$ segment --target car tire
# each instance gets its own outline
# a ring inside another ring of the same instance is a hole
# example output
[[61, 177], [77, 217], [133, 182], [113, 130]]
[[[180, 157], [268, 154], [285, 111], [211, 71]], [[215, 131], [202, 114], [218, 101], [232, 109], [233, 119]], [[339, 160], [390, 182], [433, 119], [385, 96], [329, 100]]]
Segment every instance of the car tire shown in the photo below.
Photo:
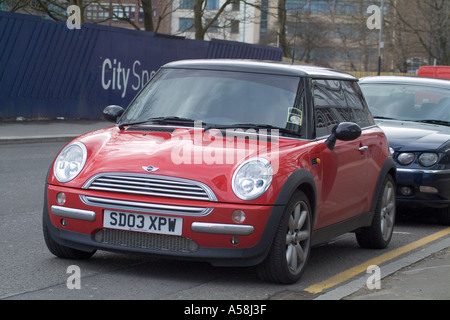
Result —
[[312, 212], [309, 200], [303, 192], [297, 191], [292, 197], [286, 207], [278, 226], [269, 252], [266, 258], [257, 268], [258, 275], [262, 280], [275, 283], [288, 284], [297, 282], [301, 277], [307, 264], [311, 248], [312, 220]]
[[445, 208], [439, 209], [437, 216], [438, 222], [441, 224], [446, 225], [450, 225], [450, 207]]
[[92, 251], [83, 251], [68, 247], [60, 244], [53, 240], [49, 232], [45, 219], [44, 218], [43, 225], [43, 233], [46, 245], [50, 252], [54, 255], [60, 258], [81, 260], [82, 259], [89, 259], [94, 253], [95, 255], [96, 250]]
[[396, 188], [394, 180], [390, 174], [385, 179], [381, 190], [377, 197], [377, 202], [371, 226], [362, 228], [356, 232], [357, 243], [363, 248], [378, 249], [384, 249], [389, 245], [393, 232], [395, 223], [396, 211], [396, 196], [395, 192]]

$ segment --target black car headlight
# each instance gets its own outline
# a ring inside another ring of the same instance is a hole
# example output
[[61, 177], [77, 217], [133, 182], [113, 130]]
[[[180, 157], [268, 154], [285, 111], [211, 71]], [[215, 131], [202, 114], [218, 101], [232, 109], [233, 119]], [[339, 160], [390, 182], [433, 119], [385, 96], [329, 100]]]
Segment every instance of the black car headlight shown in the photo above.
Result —
[[415, 154], [413, 153], [400, 153], [397, 158], [398, 163], [402, 165], [407, 165], [411, 164], [414, 160], [415, 158]]
[[430, 167], [434, 165], [438, 162], [439, 157], [438, 154], [434, 153], [423, 153], [419, 156], [418, 160], [420, 164], [421, 165], [425, 167]]

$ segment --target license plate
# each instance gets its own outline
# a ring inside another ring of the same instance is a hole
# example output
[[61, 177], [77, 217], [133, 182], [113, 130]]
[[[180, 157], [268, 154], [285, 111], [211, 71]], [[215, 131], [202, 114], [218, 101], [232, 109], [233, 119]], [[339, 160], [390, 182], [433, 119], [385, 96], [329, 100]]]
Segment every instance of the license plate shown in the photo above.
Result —
[[103, 227], [108, 228], [126, 230], [134, 231], [170, 235], [182, 235], [182, 229], [183, 219], [178, 217], [170, 217], [144, 214], [120, 212], [118, 211], [106, 210], [104, 212]]

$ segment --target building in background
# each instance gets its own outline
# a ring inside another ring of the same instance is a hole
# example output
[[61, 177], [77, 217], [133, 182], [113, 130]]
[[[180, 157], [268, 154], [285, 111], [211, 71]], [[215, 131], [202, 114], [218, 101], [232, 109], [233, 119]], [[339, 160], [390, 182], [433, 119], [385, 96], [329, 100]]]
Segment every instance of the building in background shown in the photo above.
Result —
[[[112, 0], [110, 1], [90, 1], [88, 5], [85, 8], [84, 17], [86, 22], [96, 23], [132, 29], [145, 30], [144, 19], [144, 6], [147, 4], [141, 0]], [[152, 17], [154, 32], [166, 34], [171, 34], [171, 10], [170, 1], [158, 0], [152, 0], [150, 9]]]
[[268, 13], [261, 16], [260, 36], [262, 44], [270, 44], [282, 47], [285, 56], [310, 64], [314, 64], [344, 70], [358, 70], [365, 71], [376, 70], [379, 39], [379, 30], [368, 30], [366, 21], [368, 17], [367, 8], [377, 0], [287, 0], [283, 1], [261, 0], [261, 11]]
[[[204, 3], [202, 21], [203, 25], [208, 24], [217, 14], [219, 18], [207, 29], [204, 40], [217, 39], [237, 41], [255, 44], [259, 44], [260, 24], [260, 12], [257, 8], [258, 1], [244, 1], [236, 0], [232, 1], [222, 0], [208, 0]], [[194, 6], [195, 0], [174, 0], [173, 5], [171, 26], [172, 34], [184, 36], [188, 38], [195, 38], [194, 19]], [[223, 12], [220, 11], [223, 6]]]
[[[82, 15], [82, 23], [92, 23], [138, 30], [151, 30], [145, 26], [145, 21], [144, 12], [146, 7], [150, 13], [153, 22], [153, 31], [158, 33], [171, 34], [171, 20], [172, 0], [80, 0], [75, 3], [80, 7]], [[59, 21], [66, 21], [69, 15], [66, 11], [68, 6], [74, 3], [64, 0], [0, 0], [0, 10], [36, 15], [41, 16], [42, 18]]]

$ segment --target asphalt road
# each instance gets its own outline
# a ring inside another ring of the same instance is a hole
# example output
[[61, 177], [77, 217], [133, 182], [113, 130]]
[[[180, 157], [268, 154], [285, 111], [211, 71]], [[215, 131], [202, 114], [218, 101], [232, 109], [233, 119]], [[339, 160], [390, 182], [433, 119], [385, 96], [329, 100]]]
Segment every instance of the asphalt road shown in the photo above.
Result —
[[[98, 251], [90, 260], [82, 261], [65, 260], [54, 257], [47, 249], [43, 240], [41, 219], [45, 177], [51, 162], [64, 143], [37, 143], [17, 145], [0, 145], [0, 299], [162, 299], [166, 300], [185, 299], [249, 300], [280, 299], [294, 295], [296, 299], [310, 299], [318, 296], [304, 291], [304, 289], [371, 259], [427, 236], [445, 228], [426, 215], [420, 214], [401, 217], [398, 221], [390, 248], [383, 250], [368, 250], [359, 248], [353, 234], [347, 234], [321, 246], [313, 248], [309, 265], [301, 281], [295, 285], [283, 286], [261, 282], [252, 268], [217, 268], [204, 263], [165, 260], [142, 255], [128, 255]], [[81, 273], [80, 289], [68, 289], [67, 282], [71, 275], [70, 268], [73, 264], [78, 267]]]

